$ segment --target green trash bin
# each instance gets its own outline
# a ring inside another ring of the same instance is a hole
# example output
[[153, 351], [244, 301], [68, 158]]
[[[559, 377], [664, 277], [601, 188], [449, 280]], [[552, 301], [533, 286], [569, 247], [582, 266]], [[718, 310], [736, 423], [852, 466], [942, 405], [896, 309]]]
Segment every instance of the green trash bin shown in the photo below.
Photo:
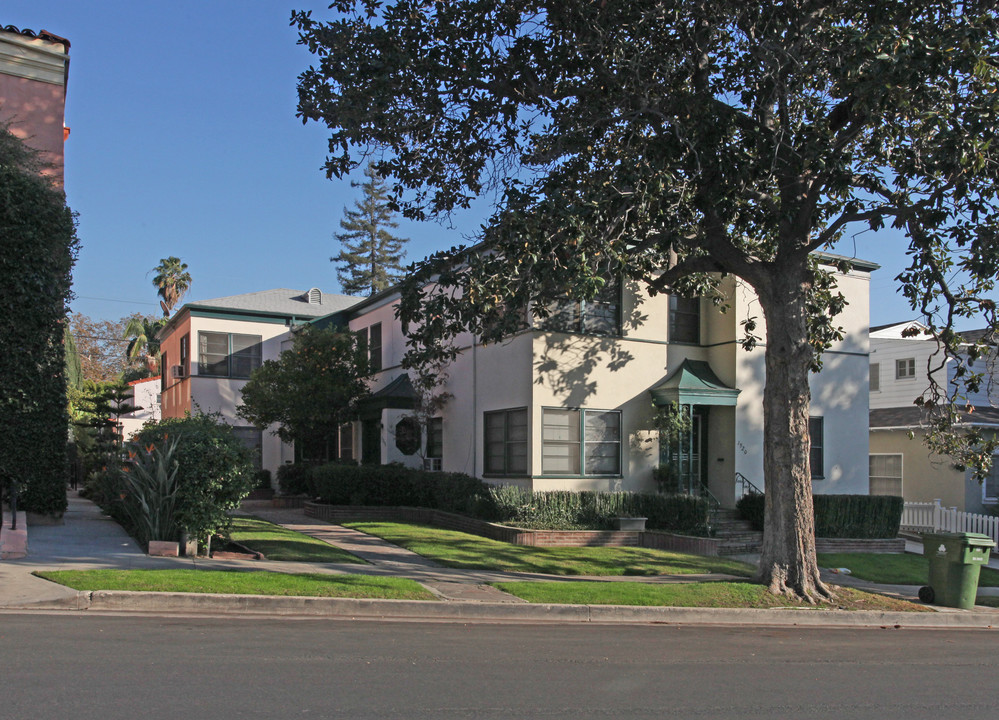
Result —
[[923, 553], [929, 562], [929, 585], [920, 589], [919, 597], [922, 601], [955, 608], [969, 609], [974, 607], [977, 594], [980, 568], [988, 562], [991, 548], [996, 546], [989, 536], [975, 533], [928, 533], [923, 536]]

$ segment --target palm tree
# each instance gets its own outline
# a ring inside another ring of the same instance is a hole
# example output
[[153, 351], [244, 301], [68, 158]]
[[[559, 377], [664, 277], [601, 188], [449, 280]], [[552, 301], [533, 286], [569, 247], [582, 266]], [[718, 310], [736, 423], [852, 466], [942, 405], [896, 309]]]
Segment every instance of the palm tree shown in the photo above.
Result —
[[161, 298], [160, 305], [164, 313], [164, 317], [168, 317], [174, 308], [189, 288], [192, 282], [191, 274], [186, 272], [188, 265], [176, 257], [172, 256], [161, 260], [159, 265], [152, 271], [156, 273], [152, 283], [158, 288], [158, 294]]
[[160, 357], [159, 342], [156, 338], [156, 334], [166, 323], [166, 318], [156, 319], [135, 315], [129, 318], [124, 333], [124, 339], [129, 340], [126, 352], [129, 360], [133, 361], [142, 357], [148, 369], [153, 373], [156, 369]]

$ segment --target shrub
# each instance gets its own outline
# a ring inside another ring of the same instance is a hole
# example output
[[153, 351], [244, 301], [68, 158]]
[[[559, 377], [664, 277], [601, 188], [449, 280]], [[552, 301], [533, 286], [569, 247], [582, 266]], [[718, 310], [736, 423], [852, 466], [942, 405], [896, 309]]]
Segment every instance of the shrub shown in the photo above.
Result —
[[279, 467], [277, 473], [279, 492], [284, 495], [292, 495], [313, 494], [310, 488], [312, 470], [317, 466], [313, 463], [303, 462], [298, 462], [293, 464], [286, 464]]
[[487, 485], [480, 480], [461, 473], [445, 473], [416, 470], [397, 464], [377, 466], [330, 463], [313, 468], [311, 477], [315, 495], [320, 502], [338, 505], [363, 505], [424, 507], [480, 517], [489, 514], [490, 499]]
[[754, 530], [758, 531], [762, 531], [764, 527], [765, 511], [765, 495], [756, 493], [744, 495], [736, 504], [736, 507], [740, 514], [741, 518], [748, 521]]
[[[895, 496], [844, 495], [814, 495], [813, 499], [816, 537], [829, 538], [889, 539], [897, 536], [904, 504], [903, 498]], [[747, 495], [736, 504], [741, 516], [753, 524], [754, 529], [763, 530], [764, 521], [765, 495]]]
[[254, 488], [260, 490], [269, 490], [272, 486], [272, 476], [270, 470], [266, 469], [256, 470], [254, 474], [255, 482]]
[[0, 124], [0, 349], [0, 426], [5, 430], [0, 438], [0, 482], [18, 481], [20, 509], [55, 516], [66, 510], [67, 452], [66, 366], [64, 347], [64, 330], [73, 263], [78, 249], [74, 218], [61, 189], [40, 174], [42, 168], [37, 154], [10, 133], [6, 124]]
[[176, 451], [178, 467], [177, 481], [176, 515], [178, 526], [203, 543], [213, 534], [227, 535], [231, 524], [228, 512], [237, 508], [252, 489], [255, 481], [251, 453], [235, 435], [230, 426], [221, 421], [218, 415], [199, 414], [183, 418], [170, 418], [144, 427], [136, 437], [136, 442], [143, 448], [162, 444], [171, 437], [180, 438]]
[[513, 486], [491, 486], [476, 478], [460, 473], [423, 472], [396, 464], [381, 466], [350, 466], [328, 464], [314, 468], [311, 476], [316, 495], [320, 502], [337, 505], [403, 506], [437, 509], [466, 515], [488, 521], [506, 523], [532, 529], [613, 529], [618, 516], [648, 517], [647, 528], [688, 534], [707, 535], [708, 507], [703, 499], [687, 496], [621, 492], [609, 493], [561, 491], [536, 493]]
[[119, 471], [124, 485], [122, 504], [130, 519], [134, 536], [144, 545], [153, 540], [176, 540], [179, 534], [176, 517], [177, 501], [177, 482], [178, 466], [175, 456], [181, 437], [176, 437], [163, 445], [143, 448], [131, 443], [126, 448], [129, 459]]
[[705, 500], [687, 495], [664, 495], [647, 493], [554, 491], [533, 493], [522, 489], [491, 488], [493, 499], [501, 521], [522, 527], [537, 529], [614, 529], [617, 517], [647, 517], [647, 529], [698, 535], [707, 535], [708, 507]]
[[845, 495], [816, 495], [813, 499], [815, 510], [816, 537], [874, 539], [890, 539], [898, 535], [904, 504], [903, 498], [895, 496]]

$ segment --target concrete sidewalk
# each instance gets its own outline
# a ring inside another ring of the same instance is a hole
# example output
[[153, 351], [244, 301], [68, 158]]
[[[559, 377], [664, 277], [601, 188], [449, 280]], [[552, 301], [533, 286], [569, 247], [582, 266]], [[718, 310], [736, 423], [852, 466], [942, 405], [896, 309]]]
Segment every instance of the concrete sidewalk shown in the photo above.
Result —
[[[269, 503], [247, 502], [242, 510], [350, 551], [370, 564], [291, 563], [265, 560], [149, 557], [116, 523], [102, 514], [95, 505], [71, 492], [63, 526], [30, 526], [26, 557], [0, 561], [0, 608], [9, 611], [40, 610], [82, 610], [104, 612], [179, 613], [213, 615], [278, 615], [338, 618], [405, 619], [507, 622], [695, 623], [726, 624], [942, 627], [991, 627], [999, 624], [999, 611], [987, 607], [968, 611], [942, 608], [926, 613], [843, 612], [802, 609], [767, 610], [555, 605], [530, 604], [488, 585], [501, 580], [533, 580], [674, 583], [726, 579], [720, 575], [594, 578], [444, 568], [420, 556], [368, 535], [305, 517], [301, 510], [273, 509]], [[38, 570], [112, 568], [166, 568], [183, 567], [394, 576], [414, 579], [435, 594], [441, 602], [278, 597], [108, 591], [78, 592], [31, 575]], [[828, 574], [825, 578], [832, 584], [849, 585], [914, 600], [919, 587], [874, 585], [845, 575]]]

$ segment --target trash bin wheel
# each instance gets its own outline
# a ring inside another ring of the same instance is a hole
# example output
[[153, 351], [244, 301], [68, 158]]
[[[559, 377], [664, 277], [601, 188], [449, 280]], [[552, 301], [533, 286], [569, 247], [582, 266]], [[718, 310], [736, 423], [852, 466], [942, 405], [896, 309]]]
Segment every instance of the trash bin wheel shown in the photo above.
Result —
[[922, 586], [918, 592], [918, 596], [919, 600], [925, 603], [932, 603], [935, 598], [935, 593], [933, 588], [929, 586]]

